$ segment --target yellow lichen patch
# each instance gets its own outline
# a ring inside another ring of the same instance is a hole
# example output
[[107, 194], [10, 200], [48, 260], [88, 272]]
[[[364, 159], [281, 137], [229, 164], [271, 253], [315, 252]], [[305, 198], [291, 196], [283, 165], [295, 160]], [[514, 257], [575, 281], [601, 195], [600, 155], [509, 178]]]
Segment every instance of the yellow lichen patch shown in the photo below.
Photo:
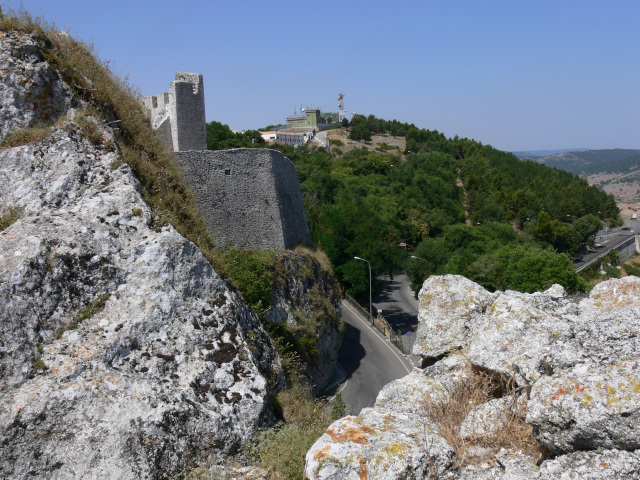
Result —
[[586, 393], [583, 397], [582, 404], [585, 408], [589, 406], [593, 399], [593, 397], [587, 394]]
[[360, 457], [359, 462], [360, 462], [360, 466], [358, 470], [357, 469], [357, 473], [360, 479], [364, 480], [368, 479], [368, 470], [367, 468], [365, 459], [362, 457]]
[[598, 307], [604, 314], [627, 306], [630, 300], [640, 297], [640, 283], [627, 281], [623, 279], [619, 280], [613, 280], [615, 287], [613, 291], [606, 291], [604, 295], [601, 293], [596, 294], [591, 297], [599, 302], [594, 302], [594, 306]]
[[369, 443], [367, 436], [367, 434], [375, 433], [375, 430], [370, 427], [364, 425], [358, 428], [354, 427], [348, 427], [342, 432], [337, 432], [332, 429], [327, 430], [327, 434], [331, 437], [334, 442], [351, 442], [365, 445]]
[[400, 458], [403, 458], [411, 448], [407, 443], [401, 442], [394, 442], [387, 445], [381, 450], [379, 455], [375, 458], [374, 463], [375, 467], [378, 468], [382, 465], [383, 472], [385, 471]]
[[327, 445], [326, 446], [316, 452], [313, 457], [316, 461], [321, 459], [327, 456], [329, 451], [330, 447], [331, 446]]

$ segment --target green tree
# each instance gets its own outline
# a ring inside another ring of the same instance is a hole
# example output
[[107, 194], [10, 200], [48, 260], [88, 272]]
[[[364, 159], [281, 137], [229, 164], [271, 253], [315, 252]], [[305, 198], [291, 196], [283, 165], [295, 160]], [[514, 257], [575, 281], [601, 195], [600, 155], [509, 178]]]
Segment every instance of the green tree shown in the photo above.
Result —
[[603, 228], [603, 224], [598, 217], [592, 214], [588, 214], [576, 220], [573, 224], [573, 228], [576, 232], [581, 243], [592, 244], [598, 231], [599, 231]]
[[349, 139], [356, 141], [371, 141], [371, 134], [369, 130], [364, 126], [360, 125], [355, 125], [357, 126], [352, 127], [349, 134]]
[[586, 287], [584, 280], [576, 274], [573, 264], [568, 256], [554, 252], [553, 250], [532, 245], [517, 245], [504, 247], [499, 253], [500, 259], [496, 266], [496, 270], [506, 272], [502, 280], [497, 282], [497, 287], [502, 290], [507, 288], [523, 292], [529, 292], [544, 291], [556, 283], [562, 285], [569, 291], [584, 291]]

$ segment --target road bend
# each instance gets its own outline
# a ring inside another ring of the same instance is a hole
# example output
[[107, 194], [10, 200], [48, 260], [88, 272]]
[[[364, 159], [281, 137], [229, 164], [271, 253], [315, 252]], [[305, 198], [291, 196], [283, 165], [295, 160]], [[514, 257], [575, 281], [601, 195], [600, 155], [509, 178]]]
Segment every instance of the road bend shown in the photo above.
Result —
[[411, 372], [413, 366], [385, 337], [372, 327], [364, 317], [352, 306], [348, 302], [342, 301], [342, 313], [345, 324], [346, 330], [338, 358], [338, 368], [342, 376], [340, 382], [324, 392], [328, 397], [332, 397], [340, 390], [342, 399], [347, 405], [348, 413], [356, 415], [365, 407], [372, 407], [379, 392], [386, 384]]

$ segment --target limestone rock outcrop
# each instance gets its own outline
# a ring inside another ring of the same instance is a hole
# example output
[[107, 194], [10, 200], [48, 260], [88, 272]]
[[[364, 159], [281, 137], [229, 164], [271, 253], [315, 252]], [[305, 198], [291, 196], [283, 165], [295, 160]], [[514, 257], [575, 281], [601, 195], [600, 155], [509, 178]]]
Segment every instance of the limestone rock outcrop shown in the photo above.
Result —
[[[43, 141], [0, 151], [0, 215], [9, 206], [21, 211], [18, 220], [0, 233], [0, 478], [111, 478], [128, 479], [172, 477], [184, 470], [185, 462], [197, 453], [223, 454], [238, 448], [271, 414], [267, 393], [284, 382], [277, 353], [257, 317], [216, 272], [195, 245], [177, 233], [173, 227], [153, 225], [150, 207], [142, 199], [139, 183], [128, 166], [122, 163], [111, 130], [98, 118], [93, 119], [105, 142], [92, 142], [71, 116], [52, 128], [51, 135]], [[51, 67], [41, 66], [34, 37], [15, 33], [2, 36], [0, 59], [9, 63], [11, 49], [24, 49], [47, 85]], [[44, 91], [53, 110], [72, 105], [63, 93], [70, 89], [61, 84]], [[15, 123], [0, 116], [0, 130], [4, 136], [31, 122], [28, 118]], [[30, 99], [12, 87], [15, 99]]]
[[50, 122], [66, 112], [69, 108], [77, 106], [81, 103], [74, 97], [71, 90], [60, 78], [59, 74], [51, 67], [42, 54], [41, 46], [32, 35], [22, 34], [15, 32], [0, 32], [0, 66], [0, 106], [0, 141], [18, 129]]
[[[357, 478], [359, 461], [374, 478], [397, 479], [421, 478], [414, 472], [427, 476], [435, 472], [440, 479], [640, 479], [640, 279], [632, 276], [602, 282], [583, 298], [567, 296], [558, 284], [544, 292], [529, 294], [511, 291], [491, 293], [463, 277], [448, 275], [428, 279], [421, 290], [418, 336], [414, 349], [430, 365], [388, 385], [380, 392], [374, 409], [365, 409], [359, 417], [337, 420], [307, 453], [306, 475], [311, 479]], [[455, 389], [455, 382], [476, 373], [491, 381], [486, 400], [471, 409], [453, 434], [435, 425], [427, 410], [437, 401], [444, 405], [456, 395], [467, 394]], [[537, 445], [535, 458], [513, 447], [500, 447], [492, 435], [515, 417], [529, 434], [527, 443]], [[402, 435], [417, 420], [429, 437], [408, 446], [398, 455], [400, 468], [394, 468], [393, 439]], [[354, 423], [370, 427], [357, 443], [343, 434]], [[430, 444], [429, 458], [418, 458], [417, 453]], [[465, 463], [465, 456], [471, 452], [483, 460]], [[370, 421], [380, 415], [390, 418], [387, 425]], [[366, 447], [368, 457], [360, 461]]]
[[342, 293], [335, 277], [314, 258], [309, 255], [303, 255], [292, 252], [278, 251], [275, 255], [275, 270], [272, 274], [274, 281], [271, 310], [263, 317], [266, 323], [285, 324], [287, 329], [298, 342], [302, 340], [311, 344], [306, 358], [303, 358], [305, 366], [303, 374], [311, 384], [313, 392], [317, 394], [329, 383], [335, 370], [340, 347], [344, 334], [344, 326], [341, 313], [341, 305]]

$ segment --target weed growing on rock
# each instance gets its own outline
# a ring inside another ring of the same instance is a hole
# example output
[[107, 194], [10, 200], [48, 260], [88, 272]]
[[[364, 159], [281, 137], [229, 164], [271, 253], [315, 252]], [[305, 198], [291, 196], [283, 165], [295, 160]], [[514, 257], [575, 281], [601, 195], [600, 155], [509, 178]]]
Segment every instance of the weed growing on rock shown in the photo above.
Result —
[[323, 270], [333, 276], [334, 274], [330, 261], [326, 253], [321, 249], [302, 244], [299, 244], [294, 247], [294, 252], [304, 256], [309, 257], [315, 259]]
[[6, 210], [0, 217], [0, 232], [3, 231], [15, 222], [20, 216], [22, 212], [22, 208], [11, 206], [6, 209]]
[[80, 310], [80, 311], [76, 317], [76, 323], [86, 319], [90, 318], [97, 313], [103, 310], [107, 301], [111, 295], [107, 293], [100, 296], [89, 305]]
[[37, 126], [28, 128], [21, 129], [8, 136], [0, 142], [0, 149], [11, 148], [37, 142], [47, 138], [51, 133], [51, 127], [43, 126]]
[[231, 248], [217, 258], [217, 263], [221, 268], [222, 274], [231, 278], [233, 284], [242, 294], [245, 300], [261, 319], [271, 308], [271, 296], [273, 288], [273, 281], [267, 269], [273, 257], [273, 253], [269, 251], [248, 250]]
[[110, 294], [104, 294], [100, 296], [90, 304], [81, 309], [76, 316], [74, 321], [56, 330], [53, 335], [54, 339], [60, 339], [65, 331], [76, 329], [81, 321], [88, 319], [97, 313], [103, 310], [107, 301], [110, 297]]
[[44, 373], [45, 372], [47, 368], [45, 364], [41, 358], [40, 357], [36, 357], [32, 362], [32, 367], [37, 371], [40, 373]]
[[79, 124], [87, 138], [95, 145], [99, 145], [104, 144], [105, 141], [102, 129], [98, 126], [97, 119], [101, 117], [98, 112], [90, 109], [84, 109], [75, 116], [75, 121]]
[[[460, 466], [479, 463], [493, 463], [494, 456], [502, 448], [514, 451], [519, 451], [540, 461], [548, 456], [548, 451], [533, 438], [532, 427], [524, 422], [526, 411], [526, 403], [522, 401], [522, 390], [517, 387], [514, 380], [476, 368], [469, 364], [458, 380], [442, 395], [436, 398], [428, 395], [423, 399], [422, 404], [426, 417], [437, 426], [440, 433], [455, 450], [457, 457], [456, 463]], [[461, 433], [461, 426], [468, 418], [473, 409], [495, 398], [501, 398], [505, 400], [498, 418], [490, 428], [485, 428], [483, 432], [463, 437]]]

